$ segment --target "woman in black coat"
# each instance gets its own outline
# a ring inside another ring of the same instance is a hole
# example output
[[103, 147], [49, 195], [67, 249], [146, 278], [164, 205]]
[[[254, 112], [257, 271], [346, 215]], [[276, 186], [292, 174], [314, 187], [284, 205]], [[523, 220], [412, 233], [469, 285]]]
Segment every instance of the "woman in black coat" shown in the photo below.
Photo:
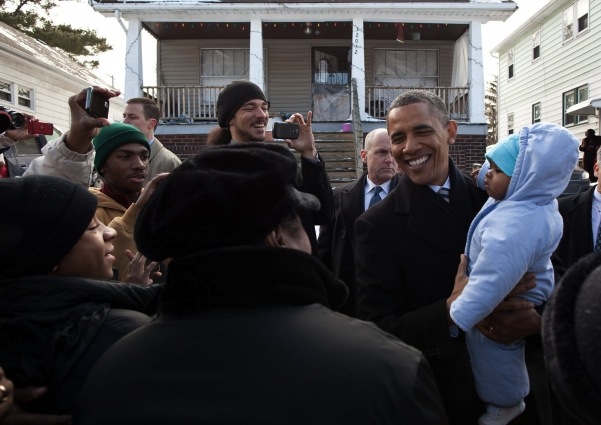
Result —
[[112, 278], [114, 230], [97, 221], [95, 215], [97, 199], [80, 185], [58, 177], [42, 176], [32, 176], [20, 178], [0, 180], [0, 198], [2, 202], [0, 213], [0, 232], [2, 239], [0, 246], [0, 364], [17, 388], [32, 386], [48, 387], [48, 395], [38, 409], [50, 413], [70, 413], [75, 398], [91, 367], [105, 350], [124, 335], [150, 321], [150, 314], [154, 313], [158, 286], [136, 286], [102, 280]]

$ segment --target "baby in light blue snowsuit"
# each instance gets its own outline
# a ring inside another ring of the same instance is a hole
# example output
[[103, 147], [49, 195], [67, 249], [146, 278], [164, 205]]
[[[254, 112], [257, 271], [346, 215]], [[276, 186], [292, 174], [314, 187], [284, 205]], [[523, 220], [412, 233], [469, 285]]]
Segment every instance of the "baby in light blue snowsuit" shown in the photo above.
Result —
[[474, 326], [486, 317], [509, 293], [526, 272], [535, 273], [536, 287], [519, 296], [537, 305], [544, 304], [552, 292], [554, 284], [554, 274], [550, 259], [562, 236], [563, 226], [556, 199], [567, 186], [573, 170], [578, 160], [578, 140], [563, 127], [548, 123], [538, 123], [522, 129], [519, 135], [513, 135], [495, 145], [486, 155], [491, 167], [486, 173], [484, 181], [489, 198], [472, 222], [468, 234], [465, 253], [468, 257], [468, 283], [459, 297], [451, 304], [450, 315], [455, 324], [465, 332], [478, 394], [487, 405], [487, 409], [480, 419], [479, 424], [506, 424], [525, 410], [523, 399], [529, 393], [529, 383], [524, 356], [524, 340], [508, 345], [492, 342]]

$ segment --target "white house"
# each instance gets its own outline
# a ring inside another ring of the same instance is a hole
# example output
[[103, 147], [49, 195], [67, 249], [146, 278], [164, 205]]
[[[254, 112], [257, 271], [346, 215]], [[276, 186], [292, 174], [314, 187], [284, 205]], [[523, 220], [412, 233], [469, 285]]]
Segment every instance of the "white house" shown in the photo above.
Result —
[[[499, 0], [473, 0], [416, 2], [407, 0], [370, 2], [352, 0], [340, 1], [300, 1], [140, 0], [89, 0], [91, 7], [105, 16], [118, 18], [127, 32], [125, 83], [125, 98], [143, 95], [157, 100], [162, 111], [164, 125], [159, 126], [161, 141], [177, 134], [197, 139], [215, 126], [215, 101], [222, 87], [234, 79], [249, 79], [263, 88], [270, 101], [270, 113], [275, 116], [312, 110], [314, 114], [314, 131], [339, 131], [344, 121], [352, 121], [354, 128], [361, 122], [363, 133], [385, 125], [385, 114], [389, 103], [404, 90], [418, 88], [434, 91], [444, 99], [452, 116], [460, 122], [459, 131], [465, 145], [456, 144], [456, 160], [467, 165], [481, 159], [487, 130], [484, 109], [484, 84], [481, 31], [483, 24], [490, 21], [505, 21], [516, 9], [515, 2]], [[143, 86], [142, 30], [148, 31], [157, 41], [157, 86]]]
[[[42, 42], [32, 38], [0, 21], [0, 105], [12, 110], [33, 115], [41, 121], [49, 122], [62, 131], [66, 131], [70, 125], [70, 114], [68, 104], [68, 98], [88, 86], [93, 85], [110, 86], [91, 71], [80, 65], [59, 49], [51, 48]], [[123, 97], [111, 100], [109, 120], [121, 120], [124, 107]]]
[[593, 128], [601, 135], [599, 112], [601, 105], [601, 0], [550, 0], [529, 20], [503, 40], [494, 50], [499, 56], [498, 108], [499, 138], [517, 131], [525, 125], [540, 121], [552, 122], [565, 126], [579, 139], [583, 139], [586, 129]]

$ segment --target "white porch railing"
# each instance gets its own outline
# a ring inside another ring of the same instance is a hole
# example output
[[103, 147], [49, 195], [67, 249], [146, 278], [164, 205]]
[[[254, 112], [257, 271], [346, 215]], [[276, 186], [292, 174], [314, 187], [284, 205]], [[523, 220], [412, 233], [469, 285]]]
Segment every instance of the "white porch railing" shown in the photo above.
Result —
[[451, 118], [456, 120], [465, 121], [469, 120], [468, 101], [468, 87], [404, 87], [400, 86], [396, 87], [386, 86], [366, 86], [366, 112], [375, 118], [385, 118], [389, 105], [396, 97], [404, 92], [411, 90], [426, 90], [432, 92], [441, 97], [447, 106]]
[[[217, 121], [216, 103], [223, 86], [204, 86], [189, 85], [185, 86], [142, 86], [144, 96], [155, 100], [161, 109], [161, 120], [165, 123], [192, 123], [198, 121]], [[391, 101], [402, 92], [414, 89], [419, 89], [431, 91], [440, 96], [447, 105], [451, 118], [463, 121], [469, 120], [468, 105], [468, 87], [438, 87], [420, 88], [381, 86], [366, 86], [366, 94], [365, 109], [372, 117], [384, 119]]]
[[159, 106], [161, 113], [161, 119], [167, 123], [171, 122], [176, 123], [189, 123], [206, 120], [213, 121], [217, 120], [216, 106], [218, 95], [225, 86], [209, 86], [191, 85], [189, 86], [146, 86], [142, 87], [144, 96], [155, 100]]

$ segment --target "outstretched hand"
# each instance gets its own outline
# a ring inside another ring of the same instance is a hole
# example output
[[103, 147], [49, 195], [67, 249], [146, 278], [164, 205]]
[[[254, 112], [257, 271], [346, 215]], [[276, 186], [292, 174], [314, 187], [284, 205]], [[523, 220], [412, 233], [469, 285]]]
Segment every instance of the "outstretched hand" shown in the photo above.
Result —
[[128, 273], [125, 279], [125, 283], [130, 283], [142, 285], [149, 285], [154, 282], [152, 278], [153, 277], [157, 278], [162, 276], [158, 262], [147, 262], [147, 258], [139, 252], [134, 255], [131, 250], [126, 250], [126, 254], [131, 263], [129, 269]]

